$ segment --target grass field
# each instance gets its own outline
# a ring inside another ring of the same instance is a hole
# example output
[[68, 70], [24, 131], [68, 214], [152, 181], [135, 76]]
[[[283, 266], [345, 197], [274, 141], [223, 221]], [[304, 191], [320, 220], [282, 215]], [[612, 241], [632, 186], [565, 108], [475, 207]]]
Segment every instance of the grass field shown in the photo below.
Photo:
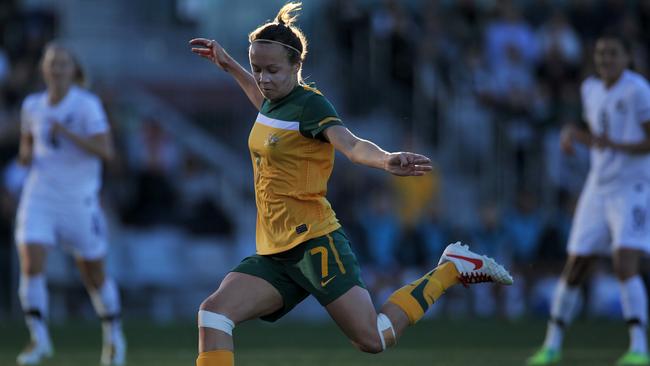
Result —
[[[353, 349], [337, 328], [331, 324], [301, 324], [288, 322], [272, 325], [254, 321], [236, 328], [236, 366], [242, 366], [361, 366], [380, 365], [413, 366], [418, 365], [439, 366], [498, 366], [523, 365], [523, 361], [540, 343], [544, 333], [544, 322], [538, 321], [509, 323], [504, 321], [423, 321], [408, 331], [396, 348], [379, 355], [363, 354]], [[196, 330], [193, 324], [162, 326], [132, 322], [125, 326], [129, 343], [129, 366], [159, 366], [194, 365], [196, 354]], [[563, 365], [580, 366], [612, 365], [625, 349], [627, 342], [625, 327], [621, 322], [577, 322], [568, 335]], [[83, 323], [52, 327], [52, 335], [56, 350], [56, 356], [44, 365], [50, 366], [85, 366], [98, 364], [100, 342], [99, 325]], [[24, 345], [27, 335], [23, 325], [16, 324], [0, 324], [0, 366], [14, 365], [16, 352]]]

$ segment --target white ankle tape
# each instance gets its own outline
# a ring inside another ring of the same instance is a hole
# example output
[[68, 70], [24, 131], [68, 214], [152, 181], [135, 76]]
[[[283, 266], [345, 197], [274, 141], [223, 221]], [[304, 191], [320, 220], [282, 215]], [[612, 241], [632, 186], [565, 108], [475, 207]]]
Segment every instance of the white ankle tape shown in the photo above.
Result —
[[221, 314], [216, 313], [204, 310], [200, 310], [198, 313], [198, 326], [203, 327], [210, 328], [222, 331], [232, 336], [232, 331], [235, 325], [233, 321]]
[[377, 317], [377, 326], [382, 345], [382, 350], [384, 350], [388, 347], [392, 346], [396, 344], [396, 335], [392, 323], [388, 317], [384, 313], [379, 313]]

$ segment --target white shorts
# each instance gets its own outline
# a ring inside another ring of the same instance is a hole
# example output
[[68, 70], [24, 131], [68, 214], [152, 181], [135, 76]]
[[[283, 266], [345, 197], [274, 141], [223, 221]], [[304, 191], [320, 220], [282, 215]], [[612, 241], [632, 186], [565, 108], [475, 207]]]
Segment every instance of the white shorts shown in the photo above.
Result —
[[584, 256], [602, 254], [609, 255], [614, 251], [621, 248], [637, 249], [650, 252], [650, 184], [643, 182], [633, 183], [612, 191], [603, 192], [588, 184], [583, 191], [578, 202], [568, 243], [568, 252], [572, 255]]
[[98, 259], [105, 256], [108, 245], [105, 218], [96, 198], [88, 199], [82, 202], [54, 202], [49, 200], [32, 197], [23, 197], [19, 205], [16, 222], [15, 238], [17, 245], [39, 244], [49, 246], [60, 246], [64, 249], [81, 258], [89, 260]]

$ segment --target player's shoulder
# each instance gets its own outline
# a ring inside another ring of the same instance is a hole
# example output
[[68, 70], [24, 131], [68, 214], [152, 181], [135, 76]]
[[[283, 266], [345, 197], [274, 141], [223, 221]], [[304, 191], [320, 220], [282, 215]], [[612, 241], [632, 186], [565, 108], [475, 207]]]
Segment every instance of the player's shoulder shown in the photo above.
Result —
[[321, 109], [319, 108], [333, 109], [333, 106], [325, 95], [318, 89], [314, 86], [310, 85], [302, 85], [303, 91], [303, 102], [305, 107], [310, 108]]
[[76, 86], [72, 88], [71, 92], [74, 93], [74, 97], [77, 99], [86, 103], [93, 104], [101, 104], [101, 101], [99, 97], [94, 93], [84, 88]]
[[581, 85], [581, 90], [583, 93], [593, 88], [601, 85], [603, 81], [599, 78], [595, 76], [591, 75], [584, 79]]
[[642, 75], [638, 73], [633, 71], [627, 70], [625, 73], [625, 82], [636, 89], [641, 89], [646, 91], [650, 90], [650, 85], [647, 79]]
[[46, 95], [46, 91], [39, 91], [41, 92], [36, 92], [28, 94], [24, 99], [23, 101], [22, 108], [25, 109], [30, 110], [36, 108], [41, 103], [45, 100]]

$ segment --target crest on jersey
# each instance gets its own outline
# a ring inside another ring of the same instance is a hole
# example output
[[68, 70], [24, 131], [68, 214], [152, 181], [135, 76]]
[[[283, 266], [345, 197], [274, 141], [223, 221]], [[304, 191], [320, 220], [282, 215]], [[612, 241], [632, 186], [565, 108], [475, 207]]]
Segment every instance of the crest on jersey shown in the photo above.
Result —
[[635, 206], [632, 211], [633, 226], [633, 230], [637, 231], [641, 231], [645, 230], [646, 222], [647, 218], [646, 215], [646, 211], [643, 207], [637, 206]]
[[616, 102], [615, 107], [616, 111], [621, 114], [624, 115], [627, 113], [627, 108], [625, 102], [621, 99]]
[[280, 138], [276, 135], [274, 133], [270, 133], [267, 138], [264, 144], [265, 147], [275, 147], [280, 140]]

